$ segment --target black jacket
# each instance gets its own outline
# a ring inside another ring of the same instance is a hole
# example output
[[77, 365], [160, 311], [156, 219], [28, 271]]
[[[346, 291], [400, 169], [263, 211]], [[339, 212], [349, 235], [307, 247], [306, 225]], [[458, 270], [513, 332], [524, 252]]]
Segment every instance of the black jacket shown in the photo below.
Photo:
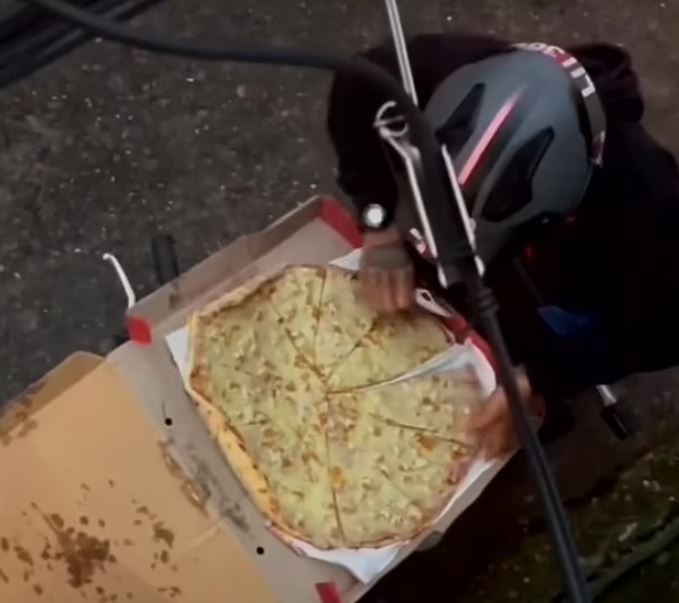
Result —
[[[679, 174], [674, 158], [648, 135], [640, 123], [645, 108], [629, 57], [623, 49], [604, 44], [569, 48], [591, 75], [607, 115], [607, 136], [603, 168], [596, 171], [573, 223], [562, 225], [530, 242], [530, 254], [506, 254], [490, 267], [488, 280], [500, 302], [502, 326], [516, 360], [534, 366], [532, 373], [543, 389], [565, 397], [593, 384], [610, 383], [631, 372], [660, 369], [679, 363]], [[350, 74], [338, 73], [332, 87], [327, 124], [339, 161], [339, 184], [359, 209], [373, 201], [388, 207], [396, 202], [396, 186], [383, 149], [372, 124], [376, 111], [386, 99], [364, 82], [357, 82]], [[469, 35], [427, 35], [410, 39], [409, 47], [416, 88], [423, 107], [439, 83], [459, 66], [509, 50], [509, 43], [490, 37]], [[552, 305], [593, 318], [591, 325], [575, 337], [556, 336], [537, 315], [537, 306]], [[388, 44], [367, 51], [362, 55], [398, 74], [396, 57]], [[515, 268], [518, 258], [534, 287], [525, 287]], [[428, 268], [422, 264], [421, 272], [426, 275]]]

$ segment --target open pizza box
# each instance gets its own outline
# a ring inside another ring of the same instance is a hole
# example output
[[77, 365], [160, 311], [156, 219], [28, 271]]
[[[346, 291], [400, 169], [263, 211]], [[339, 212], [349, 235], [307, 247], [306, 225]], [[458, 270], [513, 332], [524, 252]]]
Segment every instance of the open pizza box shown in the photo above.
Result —
[[358, 600], [380, 577], [445, 530], [470, 505], [503, 466], [504, 460], [489, 463], [430, 529], [400, 549], [371, 579], [361, 581], [340, 565], [298, 555], [271, 532], [210, 437], [183, 388], [182, 380], [165, 338], [182, 327], [190, 313], [257, 275], [285, 264], [327, 263], [358, 248], [361, 239], [350, 214], [336, 201], [316, 197], [260, 232], [237, 240], [135, 305], [127, 312], [130, 341], [104, 358], [77, 352], [5, 408], [0, 419], [0, 602], [136, 601], [149, 603], [166, 601], [256, 603], [351, 603]]

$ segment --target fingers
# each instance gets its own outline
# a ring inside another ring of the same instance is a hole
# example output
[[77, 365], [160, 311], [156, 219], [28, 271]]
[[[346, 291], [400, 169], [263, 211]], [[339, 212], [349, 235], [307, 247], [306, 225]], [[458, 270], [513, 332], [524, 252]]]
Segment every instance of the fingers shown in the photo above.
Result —
[[361, 278], [362, 292], [365, 299], [377, 309], [383, 311], [387, 311], [390, 306], [390, 291], [388, 274], [379, 269], [367, 268], [361, 274]]
[[395, 309], [402, 310], [410, 308], [414, 301], [414, 272], [411, 266], [392, 274], [392, 286]]
[[462, 457], [458, 462], [453, 464], [449, 473], [449, 479], [451, 483], [456, 484], [460, 482], [464, 478], [468, 471], [474, 459], [472, 456]]
[[517, 382], [519, 390], [521, 396], [524, 400], [530, 396], [532, 389], [530, 383], [526, 374], [521, 370], [517, 370]]
[[[503, 388], [498, 388], [482, 406], [470, 417], [468, 425], [469, 429], [476, 434], [478, 446], [484, 457], [488, 459], [504, 455], [516, 449], [518, 445], [507, 398]], [[523, 400], [527, 405], [530, 400], [531, 390], [527, 377], [522, 373], [518, 373], [517, 378], [519, 390]]]
[[[490, 397], [470, 418], [469, 427], [476, 430], [486, 428], [493, 424], [506, 419], [509, 415], [509, 410], [508, 401], [504, 389], [498, 387]], [[525, 403], [527, 402], [531, 392], [530, 384], [526, 376], [523, 372], [517, 372], [517, 382], [520, 394]]]
[[395, 310], [395, 303], [392, 278], [390, 273], [385, 271], [378, 271], [375, 277], [377, 289], [377, 296], [379, 300], [378, 308], [385, 312], [391, 312]]
[[483, 429], [476, 431], [476, 455], [488, 460], [499, 457], [507, 453], [516, 448], [516, 441], [511, 422], [507, 421], [499, 421]]
[[414, 274], [411, 268], [400, 270], [390, 271], [374, 268], [366, 268], [360, 274], [363, 293], [366, 299], [381, 311], [386, 312], [392, 312], [410, 308], [414, 301]]
[[360, 276], [363, 292], [367, 300], [380, 310], [386, 312], [392, 312], [409, 308], [414, 300], [414, 269], [413, 264], [401, 240], [386, 242], [377, 237], [379, 233], [373, 233], [367, 241], [361, 259]]
[[504, 390], [498, 388], [490, 397], [486, 402], [480, 405], [479, 409], [472, 413], [469, 420], [469, 428], [473, 430], [480, 430], [485, 429], [496, 423], [505, 419], [508, 414], [508, 402]]
[[480, 435], [478, 443], [479, 450], [483, 458], [489, 460], [500, 457], [511, 452], [517, 448], [517, 441], [511, 423], [500, 423]]

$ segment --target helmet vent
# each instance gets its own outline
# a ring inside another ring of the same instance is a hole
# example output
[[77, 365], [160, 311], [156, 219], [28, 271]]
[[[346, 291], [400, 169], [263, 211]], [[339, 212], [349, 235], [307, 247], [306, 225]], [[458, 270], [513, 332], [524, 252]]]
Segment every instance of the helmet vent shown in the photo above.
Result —
[[513, 215], [531, 202], [533, 194], [532, 184], [535, 173], [547, 150], [554, 139], [554, 130], [550, 128], [545, 128], [523, 144], [508, 162], [487, 198], [482, 211], [482, 215], [487, 221], [498, 222], [504, 220]]
[[436, 132], [439, 141], [447, 147], [450, 154], [453, 158], [458, 154], [474, 133], [485, 90], [485, 84], [475, 84], [447, 120]]

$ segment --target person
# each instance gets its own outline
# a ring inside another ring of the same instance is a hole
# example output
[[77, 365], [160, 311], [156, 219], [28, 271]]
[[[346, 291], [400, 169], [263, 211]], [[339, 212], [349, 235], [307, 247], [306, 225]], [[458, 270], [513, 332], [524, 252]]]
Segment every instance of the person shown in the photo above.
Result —
[[[532, 387], [554, 404], [594, 385], [612, 383], [629, 373], [662, 369], [679, 363], [679, 269], [679, 173], [675, 159], [650, 136], [641, 124], [644, 104], [629, 55], [620, 47], [598, 44], [562, 49], [542, 44], [518, 46], [483, 34], [418, 35], [407, 42], [419, 102], [451, 155], [470, 214], [478, 218], [477, 241], [491, 241], [485, 252], [486, 280], [498, 300], [500, 322], [514, 361], [525, 366]], [[353, 203], [366, 228], [360, 276], [366, 297], [384, 311], [397, 311], [412, 306], [415, 283], [421, 281], [459, 308], [466, 302], [457, 287], [438, 291], [435, 269], [407, 240], [415, 222], [399, 222], [400, 209], [411, 207], [400, 161], [381, 140], [374, 125], [378, 110], [389, 100], [381, 91], [348, 71], [337, 72], [330, 92], [327, 125], [338, 159], [338, 183]], [[474, 425], [487, 434], [492, 454], [513, 446], [505, 397], [499, 392]], [[398, 62], [391, 42], [363, 52], [358, 56], [378, 64], [399, 78]], [[375, 207], [381, 210], [378, 229], [366, 218]]]

